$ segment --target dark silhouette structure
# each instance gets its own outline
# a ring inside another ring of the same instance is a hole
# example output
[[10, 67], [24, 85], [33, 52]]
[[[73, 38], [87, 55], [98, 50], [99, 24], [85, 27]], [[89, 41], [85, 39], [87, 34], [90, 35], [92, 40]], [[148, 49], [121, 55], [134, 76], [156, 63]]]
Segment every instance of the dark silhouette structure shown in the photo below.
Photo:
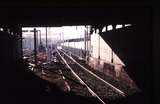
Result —
[[[4, 31], [0, 33], [0, 48], [1, 46], [0, 55], [1, 70], [0, 81], [1, 79], [0, 92], [1, 98], [4, 103], [1, 104], [30, 104], [34, 103], [43, 104], [48, 104], [52, 103], [59, 104], [72, 104], [83, 104], [86, 102], [92, 102], [96, 104], [99, 103], [93, 98], [85, 98], [73, 95], [72, 94], [68, 95], [60, 90], [54, 85], [48, 82], [41, 79], [28, 70], [22, 59], [22, 39], [21, 28], [24, 26], [51, 26], [74, 25], [92, 25], [93, 28], [97, 28], [101, 30], [102, 27], [108, 25], [125, 24], [129, 23], [132, 24], [132, 27], [127, 27], [122, 29], [101, 33], [101, 35], [103, 38], [117, 54], [126, 64], [126, 70], [129, 75], [136, 83], [140, 88], [142, 92], [128, 97], [119, 101], [108, 101], [112, 104], [151, 104], [152, 92], [152, 80], [151, 75], [153, 67], [152, 56], [152, 42], [153, 44], [152, 35], [152, 20], [151, 16], [152, 14], [152, 10], [151, 5], [149, 1], [117, 2], [92, 2], [92, 3], [84, 1], [68, 2], [43, 2], [31, 2], [4, 2], [0, 3], [1, 14], [0, 19], [0, 27], [2, 27]], [[46, 86], [50, 86], [52, 90], [48, 92], [46, 90]]]

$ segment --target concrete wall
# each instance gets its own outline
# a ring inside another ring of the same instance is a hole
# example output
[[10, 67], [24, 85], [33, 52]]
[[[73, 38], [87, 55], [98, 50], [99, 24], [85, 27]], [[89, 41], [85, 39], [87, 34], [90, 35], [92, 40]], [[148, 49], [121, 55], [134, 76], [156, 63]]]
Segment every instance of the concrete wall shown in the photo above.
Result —
[[[99, 54], [100, 56], [100, 60], [102, 60], [107, 63], [111, 63], [112, 57], [112, 51], [113, 53], [113, 62], [114, 64], [118, 64], [125, 65], [116, 54], [111, 48], [104, 40], [101, 36], [99, 37], [99, 34], [95, 34], [95, 33], [91, 35], [91, 48], [92, 46], [91, 51], [91, 57], [96, 58], [98, 58]], [[100, 38], [100, 40], [98, 39]]]
[[[120, 74], [118, 73], [121, 73], [122, 67], [126, 65], [122, 62], [122, 61], [111, 48], [103, 39], [99, 34], [95, 33], [94, 32], [91, 36], [91, 48], [90, 52], [91, 56], [89, 59], [89, 65], [93, 68], [102, 72], [104, 72], [104, 70], [109, 70], [108, 67], [109, 68], [108, 66], [110, 66], [111, 70], [110, 68], [110, 71], [112, 71], [113, 76], [119, 77]], [[106, 65], [104, 64], [107, 64], [107, 67]], [[106, 74], [108, 74], [107, 71]], [[113, 59], [113, 63], [112, 61]]]

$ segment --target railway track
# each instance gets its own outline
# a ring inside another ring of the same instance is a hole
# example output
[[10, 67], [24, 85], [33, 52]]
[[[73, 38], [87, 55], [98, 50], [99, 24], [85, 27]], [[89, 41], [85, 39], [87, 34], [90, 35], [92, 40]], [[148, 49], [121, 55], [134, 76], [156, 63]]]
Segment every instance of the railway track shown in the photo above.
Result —
[[85, 68], [83, 69], [88, 71], [89, 70], [92, 75], [92, 73], [94, 74], [102, 79], [103, 81], [104, 83], [104, 81], [110, 84], [120, 91], [117, 91], [121, 93], [121, 91], [123, 95], [121, 96], [125, 95], [126, 96], [131, 95], [139, 91], [139, 88], [138, 90], [137, 86], [134, 85], [132, 86], [128, 84], [123, 80], [117, 80], [105, 74], [104, 73], [97, 70], [92, 69], [88, 64], [87, 65], [85, 61], [87, 60], [83, 59], [84, 60], [80, 59], [80, 57], [76, 55], [75, 55], [70, 51], [62, 49], [60, 50], [64, 51], [62, 52], [69, 53], [68, 57], [69, 55], [74, 61], [78, 62], [78, 65], [81, 64], [79, 65], [83, 67], [81, 68]]
[[[113, 100], [121, 98], [125, 96], [125, 93], [111, 84], [107, 82], [103, 79], [85, 67], [84, 68], [82, 59], [80, 62], [77, 60], [80, 60], [76, 55], [73, 59], [73, 57], [70, 53], [66, 53], [64, 50], [60, 50], [56, 49], [57, 59], [60, 60], [61, 65], [58, 65], [58, 71], [57, 73], [54, 69], [52, 70], [48, 70], [44, 72], [47, 72], [47, 78], [53, 82], [59, 83], [58, 81], [60, 76], [61, 78], [60, 82], [62, 83], [66, 83], [64, 84], [68, 91], [68, 92], [72, 92], [75, 94], [76, 94], [88, 97], [93, 97], [99, 101], [103, 104], [106, 104], [108, 99]], [[53, 77], [57, 75], [57, 79]], [[76, 58], [78, 59], [75, 59]], [[61, 66], [63, 67], [60, 67]], [[64, 86], [63, 87], [64, 89]]]
[[59, 55], [63, 61], [66, 65], [67, 67], [78, 81], [84, 86], [86, 87], [84, 88], [88, 88], [87, 89], [92, 96], [95, 97], [104, 104], [106, 104], [93, 90], [79, 77], [76, 72], [74, 72], [74, 70], [72, 68], [67, 62], [64, 58], [63, 56], [62, 58], [62, 56], [58, 50], [56, 50]]
[[107, 85], [113, 89], [118, 93], [123, 96], [125, 96], [125, 93], [119, 89], [115, 87], [111, 84], [101, 78], [97, 75], [92, 72], [83, 66], [78, 62], [70, 56], [65, 53], [65, 52], [61, 50], [61, 52], [62, 52], [70, 59], [77, 64], [80, 68], [79, 69], [81, 68], [82, 69], [90, 74], [99, 80], [103, 82]]
[[115, 99], [120, 98], [125, 96], [125, 93], [112, 85], [101, 78], [84, 67], [75, 60], [70, 56], [68, 54], [61, 50], [56, 50], [58, 54], [62, 60], [63, 64], [65, 64], [68, 69], [69, 69], [68, 71], [66, 70], [64, 71], [63, 69], [63, 74], [67, 75], [66, 76], [70, 74], [70, 76], [75, 77], [74, 81], [75, 80], [78, 80], [81, 84], [82, 86], [83, 84], [83, 88], [85, 87], [92, 96], [95, 97], [104, 104], [106, 104], [102, 99], [106, 98], [111, 99]]

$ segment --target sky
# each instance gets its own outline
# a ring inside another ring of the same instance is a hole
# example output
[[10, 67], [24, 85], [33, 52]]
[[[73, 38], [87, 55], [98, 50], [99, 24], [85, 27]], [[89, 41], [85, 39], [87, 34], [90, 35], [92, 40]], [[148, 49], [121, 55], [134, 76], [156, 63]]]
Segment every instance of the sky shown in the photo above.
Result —
[[[48, 30], [47, 34], [48, 34], [47, 36], [48, 38], [52, 38], [53, 40], [57, 39], [55, 40], [59, 39], [58, 40], [65, 38], [63, 39], [69, 39], [80, 38], [84, 37], [84, 30], [86, 29], [85, 26], [64, 26], [60, 27], [47, 27], [47, 32]], [[23, 32], [23, 37], [25, 38], [29, 38], [29, 37], [33, 38], [34, 33], [33, 32], [29, 32], [35, 28], [33, 27], [25, 27], [21, 29], [23, 30], [21, 31], [26, 30], [30, 30], [27, 32]], [[41, 31], [41, 38], [46, 38], [46, 28], [44, 27], [35, 27], [36, 29]]]

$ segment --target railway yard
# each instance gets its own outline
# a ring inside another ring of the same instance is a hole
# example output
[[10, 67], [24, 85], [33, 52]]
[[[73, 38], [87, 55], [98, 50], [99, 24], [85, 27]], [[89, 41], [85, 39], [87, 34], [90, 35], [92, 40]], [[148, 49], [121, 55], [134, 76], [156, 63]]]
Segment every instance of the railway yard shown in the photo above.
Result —
[[85, 62], [85, 61], [69, 52], [62, 49], [57, 49], [53, 50], [54, 54], [52, 56], [51, 61], [39, 65], [40, 67], [36, 69], [35, 74], [42, 78], [43, 79], [55, 84], [63, 91], [69, 94], [70, 94], [87, 97], [96, 99], [100, 102], [104, 104], [109, 100], [115, 100], [124, 98], [129, 95], [131, 95], [137, 92], [138, 90], [137, 88], [133, 86], [129, 86], [122, 81], [114, 79], [111, 77], [103, 73], [93, 69], [88, 65]]

